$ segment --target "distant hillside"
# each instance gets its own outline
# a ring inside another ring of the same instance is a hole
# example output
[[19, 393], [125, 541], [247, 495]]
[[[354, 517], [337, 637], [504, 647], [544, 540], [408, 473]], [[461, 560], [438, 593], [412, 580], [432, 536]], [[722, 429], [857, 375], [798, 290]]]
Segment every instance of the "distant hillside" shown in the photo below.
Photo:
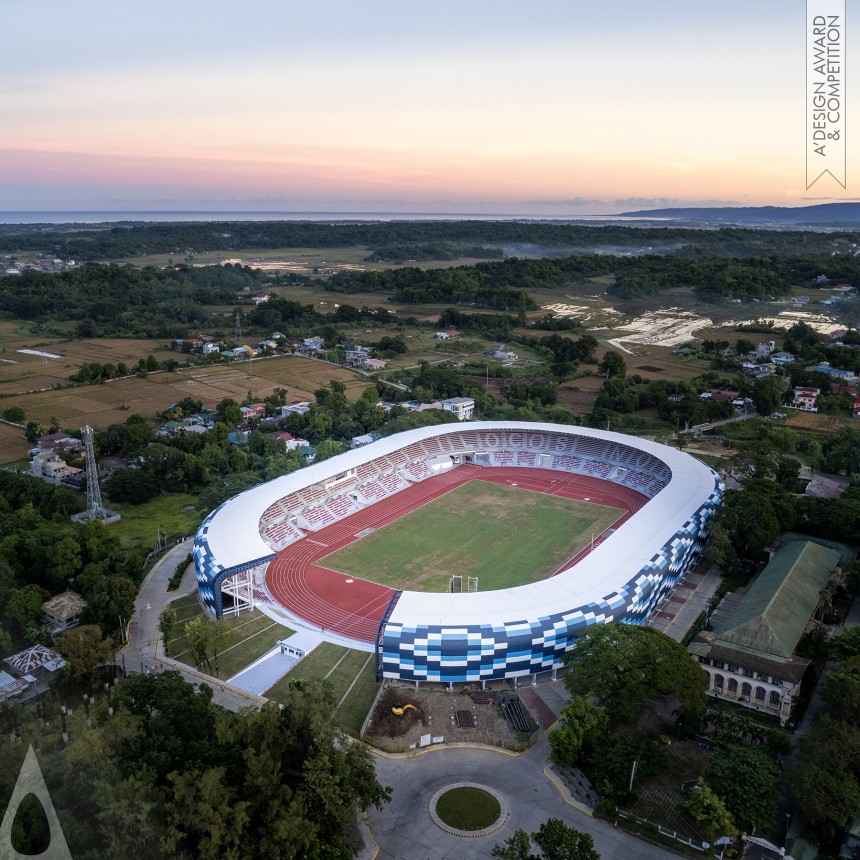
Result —
[[752, 207], [710, 207], [668, 208], [625, 212], [620, 214], [626, 216], [671, 218], [681, 220], [738, 223], [771, 223], [816, 224], [844, 224], [860, 222], [860, 203], [842, 202], [799, 207], [778, 207], [774, 206]]

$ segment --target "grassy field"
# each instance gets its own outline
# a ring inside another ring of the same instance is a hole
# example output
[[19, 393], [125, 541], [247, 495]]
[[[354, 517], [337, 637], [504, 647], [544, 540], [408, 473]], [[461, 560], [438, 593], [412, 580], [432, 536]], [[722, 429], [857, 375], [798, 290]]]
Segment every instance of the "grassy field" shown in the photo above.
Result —
[[357, 736], [373, 702], [378, 688], [375, 679], [375, 666], [372, 654], [362, 651], [353, 650], [324, 641], [269, 690], [264, 695], [271, 700], [285, 703], [289, 694], [289, 684], [298, 678], [323, 680], [331, 686], [335, 704], [333, 720], [338, 727], [351, 734]]
[[[230, 638], [218, 655], [218, 678], [225, 680], [236, 674], [267, 652], [280, 640], [292, 635], [293, 631], [274, 621], [261, 612], [254, 610], [225, 620], [231, 629]], [[173, 659], [192, 665], [183, 628], [184, 623], [203, 614], [196, 592], [172, 602], [177, 614], [176, 634], [170, 641], [169, 653]]]
[[137, 506], [108, 503], [109, 507], [122, 515], [121, 520], [106, 527], [120, 536], [123, 546], [153, 549], [156, 541], [156, 530], [159, 526], [167, 536], [167, 540], [193, 534], [203, 518], [203, 514], [194, 508], [196, 496], [185, 494], [171, 494]]
[[326, 568], [398, 588], [432, 592], [447, 591], [452, 573], [478, 577], [480, 591], [503, 589], [546, 578], [590, 542], [592, 533], [599, 534], [623, 513], [617, 509], [474, 480], [318, 562]]

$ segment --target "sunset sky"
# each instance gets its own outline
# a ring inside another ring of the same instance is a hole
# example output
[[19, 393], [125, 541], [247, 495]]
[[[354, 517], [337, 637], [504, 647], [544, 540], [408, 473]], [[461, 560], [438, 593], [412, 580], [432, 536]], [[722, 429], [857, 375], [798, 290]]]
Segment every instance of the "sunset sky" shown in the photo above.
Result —
[[[648, 0], [435, 1], [323, 0], [305, 4], [286, 0], [148, 0], [144, 4], [120, 0], [4, 0], [0, 62], [0, 210], [195, 210], [501, 213], [561, 216], [670, 205], [794, 205], [860, 197], [851, 181], [852, 139], [848, 137], [848, 191], [826, 177], [806, 192], [804, 158], [805, 0]], [[860, 58], [849, 70], [848, 93], [856, 92]], [[848, 0], [848, 21], [860, 0]]]

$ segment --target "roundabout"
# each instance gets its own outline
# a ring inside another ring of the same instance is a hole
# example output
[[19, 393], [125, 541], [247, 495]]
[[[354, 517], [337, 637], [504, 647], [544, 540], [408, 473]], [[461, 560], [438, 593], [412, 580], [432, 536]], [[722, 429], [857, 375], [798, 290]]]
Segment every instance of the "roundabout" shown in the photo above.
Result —
[[439, 789], [432, 797], [429, 806], [430, 817], [439, 828], [455, 836], [468, 837], [480, 837], [494, 833], [505, 824], [509, 816], [509, 808], [506, 800], [499, 792], [488, 786], [470, 782], [458, 782]]

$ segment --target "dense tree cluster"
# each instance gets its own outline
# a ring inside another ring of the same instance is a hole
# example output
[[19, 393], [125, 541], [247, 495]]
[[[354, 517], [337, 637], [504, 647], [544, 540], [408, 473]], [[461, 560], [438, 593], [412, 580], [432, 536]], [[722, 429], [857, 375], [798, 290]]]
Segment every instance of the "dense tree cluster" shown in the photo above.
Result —
[[800, 742], [798, 758], [789, 782], [792, 792], [807, 821], [825, 840], [841, 832], [844, 825], [855, 813], [860, 800], [860, 724], [858, 718], [860, 703], [860, 660], [853, 648], [848, 648], [850, 655], [842, 659], [837, 669], [826, 674], [821, 695], [825, 704], [812, 729]]
[[69, 519], [70, 514], [79, 511], [84, 504], [80, 495], [24, 475], [0, 471], [0, 610], [4, 634], [0, 634], [0, 649], [8, 653], [11, 647], [42, 641], [45, 634], [39, 622], [42, 604], [49, 596], [68, 589], [70, 581], [87, 602], [82, 621], [99, 625], [107, 634], [119, 629], [120, 617], [129, 619], [140, 577], [142, 560], [137, 552], [124, 549], [118, 538], [98, 522], [72, 524]]
[[254, 269], [230, 266], [198, 268], [139, 269], [128, 266], [87, 265], [67, 272], [49, 273], [26, 271], [20, 275], [0, 278], [0, 311], [20, 319], [47, 322], [57, 320], [79, 320], [77, 333], [83, 337], [114, 336], [183, 337], [189, 326], [200, 326], [210, 322], [206, 305], [234, 303], [237, 292], [247, 287], [258, 288], [261, 281], [261, 272]]
[[[29, 741], [38, 748], [51, 797], [74, 857], [135, 857], [207, 860], [269, 857], [284, 860], [347, 860], [354, 855], [346, 840], [347, 828], [359, 811], [386, 803], [390, 791], [377, 782], [370, 752], [362, 745], [342, 742], [328, 720], [335, 704], [330, 688], [323, 682], [296, 682], [283, 709], [272, 703], [257, 712], [233, 714], [213, 704], [211, 690], [204, 684], [197, 690], [174, 671], [156, 675], [137, 674], [118, 683], [113, 699], [114, 715], [104, 715], [60, 753], [46, 744], [41, 721], [20, 716], [19, 729], [28, 742], [4, 745], [0, 752], [4, 772], [15, 773]], [[0, 788], [0, 802], [5, 808], [12, 786], [11, 779]]]
[[78, 225], [75, 230], [57, 229], [52, 225], [3, 225], [0, 229], [0, 252], [47, 251], [79, 260], [105, 260], [159, 253], [183, 255], [207, 251], [263, 248], [372, 246], [384, 257], [386, 253], [399, 253], [398, 248], [415, 249], [406, 259], [419, 259], [418, 253], [431, 254], [448, 253], [451, 245], [459, 246], [461, 253], [471, 247], [482, 252], [499, 250], [508, 255], [533, 255], [543, 247], [558, 253], [586, 253], [597, 248], [616, 253], [639, 251], [646, 247], [665, 249], [694, 258], [707, 255], [742, 257], [776, 253], [824, 253], [859, 241], [856, 232], [830, 234], [805, 231], [771, 231], [737, 228], [706, 230], [672, 227], [588, 226], [562, 223], [497, 221], [398, 221], [376, 222], [269, 221], [263, 222], [122, 223], [105, 230], [104, 225]]

